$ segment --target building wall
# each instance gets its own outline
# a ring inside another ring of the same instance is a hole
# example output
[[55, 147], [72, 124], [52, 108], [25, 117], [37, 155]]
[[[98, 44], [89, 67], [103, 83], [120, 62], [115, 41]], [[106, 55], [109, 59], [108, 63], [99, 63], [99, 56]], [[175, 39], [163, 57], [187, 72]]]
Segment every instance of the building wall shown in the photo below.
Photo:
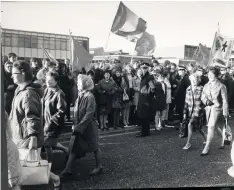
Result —
[[[70, 48], [69, 35], [65, 35], [49, 33], [33, 32], [29, 31], [15, 30], [7, 29], [3, 29], [2, 34], [2, 51], [3, 55], [7, 55], [7, 54], [12, 52], [16, 53], [19, 58], [28, 59], [32, 57], [43, 58], [45, 58], [42, 47], [43, 47], [48, 50], [51, 54], [53, 56], [57, 59], [71, 58], [70, 57]], [[76, 39], [78, 39], [83, 46], [88, 52], [89, 50], [89, 38], [85, 37], [76, 36], [72, 36]]]

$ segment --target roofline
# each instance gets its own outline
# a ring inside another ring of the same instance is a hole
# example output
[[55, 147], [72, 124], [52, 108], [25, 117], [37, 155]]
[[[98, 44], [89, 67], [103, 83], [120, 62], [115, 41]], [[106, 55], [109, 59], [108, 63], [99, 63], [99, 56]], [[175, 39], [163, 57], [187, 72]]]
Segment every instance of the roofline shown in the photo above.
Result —
[[[66, 36], [66, 37], [70, 35], [61, 34], [53, 33], [42, 32], [34, 31], [20, 30], [16, 29], [2, 28], [3, 32], [5, 30], [9, 30], [23, 32], [39, 33], [42, 34], [52, 34], [57, 35], [55, 34], [62, 36]], [[82, 38], [86, 38], [88, 40], [90, 39], [87, 37], [81, 36], [77, 36], [73, 35], [73, 36]]]

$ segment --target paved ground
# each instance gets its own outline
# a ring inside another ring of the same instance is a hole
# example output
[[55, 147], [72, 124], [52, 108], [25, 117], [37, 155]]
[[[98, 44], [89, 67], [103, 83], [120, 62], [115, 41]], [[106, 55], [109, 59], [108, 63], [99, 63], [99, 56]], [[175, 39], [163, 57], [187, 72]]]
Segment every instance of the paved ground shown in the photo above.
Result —
[[[88, 172], [96, 165], [92, 154], [87, 154], [86, 157], [76, 161], [74, 168], [75, 174], [70, 180], [63, 183], [63, 190], [84, 189], [109, 189], [132, 188], [187, 187], [234, 186], [234, 179], [227, 174], [227, 169], [232, 165], [230, 155], [231, 146], [226, 146], [224, 150], [218, 149], [220, 143], [220, 138], [216, 135], [209, 155], [205, 157], [199, 157], [203, 147], [201, 137], [198, 133], [194, 133], [191, 150], [186, 151], [181, 149], [185, 145], [186, 139], [178, 139], [178, 131], [171, 128], [167, 128], [160, 132], [152, 130], [152, 135], [144, 138], [136, 138], [134, 135], [137, 129], [138, 128], [128, 128], [125, 132], [121, 131], [121, 133], [116, 132], [105, 132], [100, 134], [100, 145], [103, 157], [104, 174], [94, 177], [89, 177]], [[61, 152], [57, 152], [55, 158], [55, 166], [58, 169], [53, 169], [56, 174], [60, 172], [57, 166], [64, 167], [62, 157], [64, 157]], [[63, 135], [59, 140], [68, 146], [69, 135]], [[24, 188], [28, 190], [50, 189], [50, 187], [46, 186], [32, 188], [30, 187]], [[229, 122], [234, 132], [234, 119], [231, 119]]]

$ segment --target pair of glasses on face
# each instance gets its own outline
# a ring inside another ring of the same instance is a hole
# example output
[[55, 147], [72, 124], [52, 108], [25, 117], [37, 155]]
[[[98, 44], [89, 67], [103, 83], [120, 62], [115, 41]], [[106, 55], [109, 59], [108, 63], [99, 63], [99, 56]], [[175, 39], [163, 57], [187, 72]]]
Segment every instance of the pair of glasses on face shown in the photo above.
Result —
[[19, 72], [17, 73], [12, 73], [12, 75], [22, 74]]
[[142, 67], [142, 69], [144, 69], [145, 70], [149, 68], [147, 67]]

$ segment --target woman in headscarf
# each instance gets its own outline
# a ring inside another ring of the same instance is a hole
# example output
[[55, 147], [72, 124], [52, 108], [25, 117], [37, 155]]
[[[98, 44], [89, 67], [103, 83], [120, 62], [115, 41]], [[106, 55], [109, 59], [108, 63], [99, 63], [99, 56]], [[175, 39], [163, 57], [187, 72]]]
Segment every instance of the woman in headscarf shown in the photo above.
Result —
[[62, 150], [66, 153], [68, 153], [68, 149], [58, 142], [58, 138], [61, 133], [64, 126], [64, 120], [66, 108], [65, 93], [59, 88], [58, 84], [59, 80], [59, 76], [58, 73], [54, 72], [48, 72], [46, 75], [46, 83], [47, 87], [45, 91], [44, 95], [42, 99], [42, 113], [43, 117], [44, 135], [44, 146], [46, 149], [48, 162], [52, 162], [52, 147], [57, 148]]
[[203, 104], [201, 100], [201, 96], [203, 88], [204, 87], [200, 85], [201, 80], [200, 76], [194, 73], [189, 78], [191, 82], [191, 85], [187, 88], [186, 93], [185, 105], [184, 110], [184, 120], [188, 119], [189, 120], [188, 125], [188, 135], [187, 142], [184, 148], [182, 149], [187, 150], [191, 147], [190, 139], [191, 140], [193, 129], [198, 129], [200, 133], [204, 139], [205, 142], [206, 140], [206, 136], [204, 132], [203, 132], [201, 128], [203, 123], [203, 119], [204, 109]]
[[228, 105], [227, 94], [227, 90], [224, 84], [221, 83], [218, 79], [218, 77], [220, 73], [219, 69], [215, 67], [210, 67], [209, 70], [208, 74], [209, 82], [204, 86], [201, 99], [202, 99], [203, 104], [207, 107], [205, 107], [207, 120], [208, 131], [206, 144], [201, 154], [201, 156], [207, 156], [210, 149], [210, 145], [213, 139], [215, 129], [216, 130], [221, 133], [222, 139], [222, 140], [220, 148], [224, 148], [224, 141], [220, 127], [224, 130], [225, 119], [229, 118], [228, 117]]
[[99, 115], [100, 127], [101, 130], [107, 129], [108, 131], [108, 127], [106, 125], [107, 119], [109, 114], [110, 114], [112, 107], [112, 98], [115, 91], [115, 85], [114, 81], [110, 78], [111, 74], [112, 73], [108, 70], [105, 70], [104, 73], [104, 79], [103, 79], [99, 82], [97, 86], [98, 100], [98, 104], [99, 112], [98, 110]]
[[115, 83], [115, 92], [113, 96], [112, 103], [112, 107], [114, 111], [113, 117], [114, 129], [116, 129], [118, 127], [124, 128], [124, 126], [120, 125], [120, 114], [121, 110], [125, 107], [123, 99], [123, 95], [127, 88], [127, 87], [126, 83], [124, 79], [121, 75], [121, 68], [118, 67], [113, 70], [113, 79]]
[[67, 163], [65, 168], [60, 175], [62, 178], [70, 176], [72, 173], [72, 168], [73, 164], [77, 158], [82, 158], [86, 153], [90, 152], [94, 152], [96, 161], [96, 168], [89, 175], [95, 175], [101, 173], [103, 170], [101, 162], [101, 154], [98, 143], [98, 127], [94, 117], [96, 106], [94, 95], [90, 92], [94, 89], [94, 84], [91, 78], [87, 75], [79, 74], [77, 78], [78, 96], [74, 108], [74, 124], [72, 128], [73, 131], [69, 146], [69, 155]]

